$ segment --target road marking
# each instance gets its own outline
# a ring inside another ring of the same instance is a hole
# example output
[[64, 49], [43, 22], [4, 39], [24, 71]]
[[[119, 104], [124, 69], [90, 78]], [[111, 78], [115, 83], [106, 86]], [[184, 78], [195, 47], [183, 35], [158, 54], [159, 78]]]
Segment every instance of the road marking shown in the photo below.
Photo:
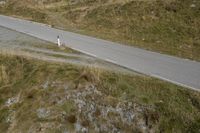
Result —
[[148, 74], [151, 76], [156, 78], [161, 79], [165, 81], [173, 83], [177, 85], [179, 85], [183, 87], [190, 88], [197, 91], [200, 91], [199, 89], [186, 85], [179, 82], [174, 81], [167, 78], [165, 78], [156, 74]]
[[96, 55], [89, 53], [85, 51], [80, 50], [78, 51], [82, 51], [84, 53], [93, 57], [98, 57]]
[[78, 48], [69, 47], [75, 50], [85, 54], [96, 58], [97, 56], [88, 52], [87, 52], [83, 50], [77, 49]]
[[[87, 55], [89, 55], [93, 57], [96, 57], [97, 59], [97, 55], [92, 54], [87, 52], [83, 50], [77, 49], [78, 48], [69, 47], [75, 50], [83, 53]], [[114, 64], [117, 64], [117, 62], [109, 59], [105, 59], [106, 61]]]
[[109, 59], [104, 59], [108, 62], [110, 62], [114, 64], [117, 64], [117, 62]]

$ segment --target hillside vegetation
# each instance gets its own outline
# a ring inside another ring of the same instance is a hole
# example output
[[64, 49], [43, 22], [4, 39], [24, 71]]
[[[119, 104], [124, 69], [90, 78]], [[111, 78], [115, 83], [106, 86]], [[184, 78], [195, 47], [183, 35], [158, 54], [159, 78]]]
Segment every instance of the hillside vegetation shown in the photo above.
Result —
[[64, 29], [79, 33], [86, 34], [126, 44], [135, 46], [154, 51], [200, 61], [200, 13], [200, 0], [85, 0], [81, 1], [67, 0], [42, 0], [44, 1], [36, 0], [7, 0], [6, 4], [1, 5], [0, 9], [0, 13], [24, 18], [50, 24], [55, 27]]
[[152, 78], [135, 75], [127, 75], [119, 73], [114, 73], [100, 69], [89, 67], [79, 67], [69, 64], [49, 63], [18, 56], [4, 55], [0, 55], [0, 131], [6, 133], [14, 133], [25, 132], [39, 133], [88, 132], [125, 132], [129, 133], [136, 132], [171, 132], [192, 133], [199, 132], [200, 126], [200, 93], [188, 90], [184, 88], [162, 81]]

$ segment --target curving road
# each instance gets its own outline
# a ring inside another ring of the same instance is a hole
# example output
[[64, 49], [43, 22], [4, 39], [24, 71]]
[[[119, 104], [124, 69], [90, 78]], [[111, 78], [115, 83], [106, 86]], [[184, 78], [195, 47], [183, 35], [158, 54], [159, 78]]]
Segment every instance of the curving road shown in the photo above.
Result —
[[52, 28], [47, 25], [19, 19], [0, 15], [0, 26], [2, 26], [14, 30], [48, 41], [55, 43], [57, 39], [57, 35], [59, 35], [61, 40], [66, 46], [84, 53], [98, 58], [127, 68], [135, 71], [174, 83], [194, 90], [200, 91], [200, 63], [198, 62], [188, 60], [166, 55], [161, 54], [144, 50], [137, 48], [132, 47], [118, 44], [113, 42], [103, 40], [87, 36], [65, 31], [60, 30]]

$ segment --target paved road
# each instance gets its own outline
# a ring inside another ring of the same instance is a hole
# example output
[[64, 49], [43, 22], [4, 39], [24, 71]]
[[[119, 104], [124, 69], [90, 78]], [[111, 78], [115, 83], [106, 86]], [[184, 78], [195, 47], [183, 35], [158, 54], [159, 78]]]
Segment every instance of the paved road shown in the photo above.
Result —
[[200, 62], [191, 61], [157, 53], [144, 50], [107, 41], [73, 33], [52, 28], [46, 25], [24, 20], [9, 17], [0, 15], [0, 26], [6, 27], [41, 39], [55, 43], [57, 39], [57, 35], [59, 35], [63, 43], [67, 46], [71, 48], [92, 56], [111, 62], [135, 71], [174, 83], [183, 86], [196, 90], [200, 91]]
[[[72, 64], [80, 66], [89, 66], [106, 70], [114, 71], [115, 72], [131, 73], [138, 74], [130, 70], [126, 69], [114, 64], [106, 62], [102, 60], [83, 54], [75, 52], [64, 52], [62, 47], [62, 50], [58, 48], [57, 49], [55, 44], [51, 44], [47, 42], [37, 38], [32, 37], [28, 35], [12, 30], [10, 30], [6, 28], [0, 26], [0, 53], [9, 53], [13, 55], [22, 55], [33, 58], [43, 60], [48, 62], [52, 62]], [[48, 47], [52, 45], [53, 45], [55, 46], [53, 49], [52, 49]], [[39, 48], [40, 45], [45, 45], [43, 46]], [[35, 43], [36, 44], [38, 45], [36, 47]]]

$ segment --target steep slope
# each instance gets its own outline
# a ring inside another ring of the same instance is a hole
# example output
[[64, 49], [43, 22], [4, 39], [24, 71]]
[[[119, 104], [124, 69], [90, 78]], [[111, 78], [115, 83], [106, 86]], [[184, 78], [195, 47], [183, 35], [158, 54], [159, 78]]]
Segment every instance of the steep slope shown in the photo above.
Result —
[[119, 73], [114, 73], [100, 69], [84, 67], [78, 67], [74, 65], [57, 63], [50, 63], [19, 56], [3, 55], [0, 54], [0, 131], [6, 133], [30, 132], [35, 133], [50, 133], [73, 132], [80, 132], [84, 133], [89, 132], [127, 132], [125, 133], [139, 132], [198, 132], [200, 127], [199, 123], [200, 119], [200, 93], [187, 90], [181, 87], [155, 79], [136, 75], [126, 75]]

